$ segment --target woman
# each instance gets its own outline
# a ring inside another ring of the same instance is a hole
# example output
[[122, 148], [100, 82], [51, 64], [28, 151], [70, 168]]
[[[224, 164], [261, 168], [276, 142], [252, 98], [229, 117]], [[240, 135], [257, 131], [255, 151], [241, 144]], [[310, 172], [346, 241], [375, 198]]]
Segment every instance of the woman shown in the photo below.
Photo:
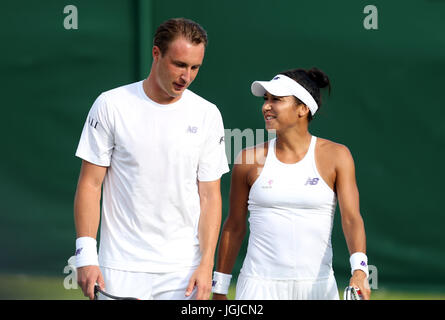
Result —
[[255, 147], [245, 149], [239, 154], [232, 171], [229, 214], [224, 224], [219, 245], [217, 266], [213, 281], [213, 299], [225, 299], [231, 276], [231, 272], [246, 232], [247, 214], [249, 210], [250, 235], [247, 253], [237, 282], [236, 299], [339, 299], [337, 286], [332, 267], [331, 233], [337, 198], [341, 212], [342, 226], [350, 254], [351, 274], [350, 285], [360, 289], [364, 299], [369, 299], [370, 292], [367, 280], [368, 274], [365, 229], [359, 209], [359, 195], [356, 183], [354, 161], [347, 147], [328, 140], [312, 136], [308, 130], [309, 123], [321, 105], [321, 88], [330, 87], [329, 78], [321, 71], [315, 68], [309, 70], [295, 69], [282, 72], [270, 81], [255, 81], [250, 88], [255, 96], [264, 96], [264, 102], [262, 108], [267, 130], [275, 130], [276, 138]]

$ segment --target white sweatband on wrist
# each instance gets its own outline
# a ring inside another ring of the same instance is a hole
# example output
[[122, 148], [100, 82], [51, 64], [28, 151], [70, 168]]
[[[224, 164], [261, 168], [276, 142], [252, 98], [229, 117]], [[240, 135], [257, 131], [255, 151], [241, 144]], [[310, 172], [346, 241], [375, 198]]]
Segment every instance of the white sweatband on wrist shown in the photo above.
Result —
[[365, 273], [367, 278], [369, 277], [368, 262], [368, 260], [367, 255], [361, 252], [356, 252], [350, 256], [351, 274], [353, 274], [355, 270], [361, 270]]
[[216, 272], [213, 273], [212, 290], [213, 293], [222, 294], [226, 295], [228, 292], [229, 287], [232, 276], [231, 274], [226, 274], [214, 271]]
[[95, 239], [90, 237], [80, 237], [76, 239], [76, 250], [75, 254], [76, 258], [76, 269], [85, 266], [92, 265], [99, 266], [98, 257], [96, 246], [97, 243]]

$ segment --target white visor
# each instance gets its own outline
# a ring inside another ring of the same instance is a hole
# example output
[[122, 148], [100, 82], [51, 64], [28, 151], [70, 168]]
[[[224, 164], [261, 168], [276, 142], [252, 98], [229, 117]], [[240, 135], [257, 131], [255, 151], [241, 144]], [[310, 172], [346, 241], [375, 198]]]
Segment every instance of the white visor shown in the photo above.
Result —
[[254, 96], [264, 96], [266, 91], [275, 96], [294, 96], [303, 102], [310, 110], [312, 115], [314, 115], [318, 108], [318, 106], [316, 102], [310, 93], [302, 86], [294, 80], [284, 75], [280, 74], [269, 81], [254, 81], [251, 86], [251, 90]]

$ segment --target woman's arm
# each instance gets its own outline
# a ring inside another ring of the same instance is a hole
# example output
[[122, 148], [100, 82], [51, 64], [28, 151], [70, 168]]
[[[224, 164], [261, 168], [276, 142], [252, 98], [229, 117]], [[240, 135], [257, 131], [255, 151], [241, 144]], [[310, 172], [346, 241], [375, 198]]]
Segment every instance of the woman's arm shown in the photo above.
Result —
[[[216, 271], [225, 274], [231, 274], [233, 268], [241, 246], [245, 236], [247, 227], [247, 204], [250, 187], [247, 180], [249, 171], [253, 166], [246, 163], [247, 153], [252, 151], [243, 150], [238, 157], [232, 170], [230, 193], [230, 202], [229, 213], [224, 223], [218, 249], [218, 254]], [[214, 293], [212, 299], [227, 299], [225, 295]]]
[[[336, 179], [335, 183], [341, 214], [342, 227], [350, 255], [359, 252], [366, 254], [366, 239], [364, 223], [360, 213], [359, 200], [359, 193], [356, 182], [355, 169], [354, 161], [348, 148], [344, 146], [339, 145], [337, 149], [336, 174]], [[353, 274], [350, 280], [350, 286], [355, 286], [360, 288], [364, 299], [370, 299], [370, 290], [366, 273], [361, 270], [354, 270]]]

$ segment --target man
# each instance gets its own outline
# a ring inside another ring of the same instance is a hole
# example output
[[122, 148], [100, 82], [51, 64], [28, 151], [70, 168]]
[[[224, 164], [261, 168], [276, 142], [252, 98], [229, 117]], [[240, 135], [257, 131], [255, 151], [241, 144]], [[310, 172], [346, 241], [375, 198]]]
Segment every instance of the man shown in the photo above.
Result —
[[[121, 296], [134, 296], [141, 299], [209, 299], [214, 255], [220, 227], [221, 215], [220, 177], [229, 170], [225, 154], [223, 121], [217, 107], [187, 89], [194, 80], [203, 61], [207, 39], [206, 31], [196, 22], [181, 18], [168, 20], [159, 26], [154, 37], [152, 52], [153, 57], [152, 68], [147, 79], [102, 93], [93, 104], [84, 127], [76, 155], [83, 159], [74, 205], [76, 232], [76, 265], [78, 269], [78, 281], [85, 295], [93, 299], [95, 282], [110, 294]], [[99, 256], [96, 250], [96, 236], [100, 220], [100, 204], [102, 183], [103, 187], [102, 214]]]

